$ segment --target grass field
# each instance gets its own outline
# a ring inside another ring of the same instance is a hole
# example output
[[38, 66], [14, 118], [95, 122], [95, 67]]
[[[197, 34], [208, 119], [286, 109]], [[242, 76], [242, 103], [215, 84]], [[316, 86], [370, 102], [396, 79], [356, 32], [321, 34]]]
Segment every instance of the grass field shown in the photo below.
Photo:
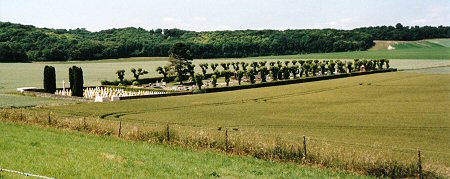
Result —
[[385, 155], [400, 159], [415, 157], [416, 150], [419, 146], [426, 157], [426, 161], [446, 168], [450, 166], [450, 154], [448, 150], [450, 143], [448, 136], [450, 132], [449, 110], [450, 102], [450, 76], [446, 74], [432, 74], [430, 69], [428, 73], [419, 73], [399, 72], [355, 77], [310, 83], [217, 93], [164, 98], [135, 100], [110, 103], [98, 103], [51, 107], [39, 110], [49, 110], [72, 116], [106, 116], [106, 120], [121, 120], [126, 123], [141, 125], [157, 125], [174, 124], [195, 130], [217, 131], [218, 127], [238, 128], [240, 133], [253, 135], [266, 141], [271, 141], [279, 139], [296, 142], [301, 141], [301, 136], [306, 135], [318, 141], [325, 141], [334, 146], [339, 146], [358, 151], [383, 150]]
[[[4, 76], [0, 82], [0, 107], [17, 106], [29, 106], [51, 104], [74, 103], [70, 101], [58, 101], [37, 97], [19, 96], [12, 94], [18, 87], [34, 86], [35, 87], [42, 88], [42, 78], [43, 69], [46, 64], [54, 66], [56, 68], [57, 76], [57, 86], [62, 87], [62, 80], [68, 81], [68, 68], [75, 65], [82, 67], [84, 74], [85, 85], [100, 85], [100, 80], [113, 80], [117, 78], [115, 71], [119, 69], [123, 69], [127, 70], [126, 75], [126, 79], [132, 79], [132, 75], [128, 70], [131, 68], [137, 68], [141, 67], [150, 72], [142, 78], [160, 76], [155, 70], [157, 66], [164, 66], [168, 61], [161, 61], [161, 58], [138, 58], [131, 58], [129, 62], [122, 59], [91, 62], [68, 62], [46, 63], [0, 63], [0, 76]], [[401, 69], [412, 69], [450, 65], [450, 60], [390, 60], [391, 67]], [[204, 63], [220, 62], [224, 60], [215, 59], [211, 60], [195, 60], [195, 64]], [[245, 59], [226, 59], [232, 61], [250, 61], [266, 60], [264, 59], [257, 59], [247, 58]], [[197, 70], [200, 70], [197, 65]]]
[[[146, 178], [150, 176], [158, 178], [213, 178], [217, 177], [234, 178], [369, 178], [367, 177], [302, 166], [286, 163], [279, 163], [254, 159], [249, 157], [236, 157], [214, 152], [194, 151], [177, 147], [158, 145], [151, 145], [141, 142], [135, 142], [125, 141], [108, 137], [102, 137], [64, 131], [0, 122], [0, 129], [3, 133], [0, 139], [0, 167], [12, 170], [58, 178]], [[24, 176], [16, 174], [0, 172], [0, 178], [16, 178]]]
[[[280, 141], [297, 145], [302, 142], [302, 136], [306, 135], [313, 150], [334, 150], [331, 157], [370, 161], [371, 157], [404, 161], [415, 161], [418, 147], [422, 150], [426, 169], [436, 169], [450, 176], [450, 139], [448, 135], [450, 131], [450, 57], [448, 39], [409, 44], [395, 44], [397, 50], [391, 51], [386, 50], [251, 58], [239, 59], [215, 59], [195, 60], [195, 64], [208, 62], [275, 60], [312, 58], [325, 59], [388, 58], [392, 67], [408, 71], [379, 74], [300, 84], [206, 94], [102, 103], [82, 103], [19, 95], [14, 93], [15, 88], [27, 86], [42, 87], [42, 68], [47, 64], [57, 67], [57, 82], [66, 80], [68, 68], [73, 65], [82, 66], [86, 85], [99, 85], [101, 79], [114, 80], [116, 69], [143, 68], [150, 72], [146, 77], [160, 76], [153, 69], [167, 63], [164, 57], [148, 58], [110, 59], [104, 61], [0, 64], [0, 107], [17, 106], [43, 106], [28, 111], [46, 113], [50, 111], [58, 116], [105, 118], [101, 121], [122, 121], [124, 125], [163, 128], [169, 123], [180, 136], [185, 134], [199, 136], [214, 134], [222, 136], [223, 131], [218, 128], [230, 128], [231, 140], [247, 140], [264, 145], [272, 145]], [[210, 177], [213, 172], [225, 177], [287, 177], [291, 178], [306, 177], [318, 178], [341, 177], [353, 177], [321, 170], [301, 168], [292, 164], [277, 164], [247, 158], [231, 157], [211, 152], [198, 153], [186, 149], [118, 140], [106, 137], [98, 137], [13, 124], [0, 123], [0, 131], [6, 131], [6, 137], [0, 138], [0, 151], [9, 155], [0, 155], [0, 167], [32, 173], [66, 178], [75, 176], [88, 177], [97, 176], [114, 177], [147, 176]], [[16, 160], [13, 155], [17, 156], [22, 162], [31, 159], [26, 165]], [[62, 165], [44, 165], [45, 161]], [[192, 164], [188, 162], [189, 157], [197, 160]], [[0, 172], [0, 178], [10, 176]], [[84, 158], [86, 151], [94, 151]], [[221, 168], [223, 163], [232, 163]], [[130, 79], [131, 75], [127, 73], [126, 78]], [[124, 171], [116, 175], [115, 171]], [[100, 171], [96, 166], [102, 166]]]

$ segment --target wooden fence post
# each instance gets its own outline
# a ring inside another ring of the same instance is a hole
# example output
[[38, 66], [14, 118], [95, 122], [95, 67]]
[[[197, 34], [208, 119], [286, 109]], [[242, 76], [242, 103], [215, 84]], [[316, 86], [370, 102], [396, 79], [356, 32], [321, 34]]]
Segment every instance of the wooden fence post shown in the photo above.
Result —
[[304, 155], [304, 159], [306, 159], [307, 155], [307, 142], [306, 137], [307, 136], [303, 135], [303, 141]]
[[225, 140], [226, 144], [226, 151], [228, 151], [228, 128], [226, 128], [226, 133], [225, 131], [226, 137], [226, 142]]
[[87, 128], [87, 126], [86, 121], [84, 116], [83, 119], [83, 129], [86, 130]]
[[48, 124], [51, 125], [51, 112], [49, 112], [48, 115]]
[[167, 126], [167, 141], [170, 142], [170, 128], [168, 123]]
[[418, 148], [418, 162], [419, 174], [419, 178], [422, 179], [423, 179], [422, 165], [421, 152], [420, 148]]
[[121, 135], [122, 125], [121, 121], [119, 121], [119, 125], [118, 136], [120, 139]]

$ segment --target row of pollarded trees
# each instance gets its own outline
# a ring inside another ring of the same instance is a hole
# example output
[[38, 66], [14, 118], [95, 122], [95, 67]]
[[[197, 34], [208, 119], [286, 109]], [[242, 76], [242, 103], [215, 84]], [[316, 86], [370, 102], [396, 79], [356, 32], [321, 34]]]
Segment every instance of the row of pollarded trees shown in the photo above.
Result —
[[[277, 80], [284, 80], [293, 78], [314, 76], [321, 75], [331, 75], [337, 73], [349, 73], [357, 71], [365, 71], [380, 70], [384, 68], [389, 68], [389, 60], [384, 59], [376, 60], [363, 60], [355, 59], [354, 61], [328, 60], [296, 60], [280, 62], [282, 61], [271, 62], [263, 61], [247, 63], [248, 62], [236, 62], [220, 63], [213, 63], [209, 64], [205, 63], [199, 64], [202, 70], [202, 77], [206, 76], [209, 66], [213, 72], [212, 80], [214, 85], [215, 78], [224, 77], [228, 87], [229, 78], [234, 76], [234, 78], [240, 83], [243, 77], [249, 78], [250, 83], [255, 83], [255, 78], [260, 78], [262, 82], [267, 82], [267, 75], [274, 81]], [[219, 65], [223, 69], [219, 73]]]

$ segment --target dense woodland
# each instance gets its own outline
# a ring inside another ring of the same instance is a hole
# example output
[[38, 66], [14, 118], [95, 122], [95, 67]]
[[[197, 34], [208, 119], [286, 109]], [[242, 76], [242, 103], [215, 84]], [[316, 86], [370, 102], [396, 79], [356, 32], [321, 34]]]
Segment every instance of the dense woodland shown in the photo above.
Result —
[[84, 29], [74, 29], [68, 30], [60, 29], [37, 28], [30, 25], [24, 25], [5, 22], [0, 22], [0, 62], [58, 61], [73, 60], [88, 60], [114, 58], [149, 56], [167, 56], [170, 49], [176, 42], [183, 42], [188, 46], [194, 58], [217, 58], [299, 54], [322, 52], [335, 52], [365, 50], [373, 46], [373, 40], [414, 40], [430, 38], [450, 38], [450, 27], [445, 26], [433, 27], [428, 26], [422, 27], [410, 27], [399, 24], [395, 26], [384, 26], [361, 28], [350, 30], [322, 29], [287, 30], [243, 30], [198, 32], [175, 29], [157, 29], [149, 30], [131, 27], [127, 28], [103, 30], [98, 32], [91, 32]]

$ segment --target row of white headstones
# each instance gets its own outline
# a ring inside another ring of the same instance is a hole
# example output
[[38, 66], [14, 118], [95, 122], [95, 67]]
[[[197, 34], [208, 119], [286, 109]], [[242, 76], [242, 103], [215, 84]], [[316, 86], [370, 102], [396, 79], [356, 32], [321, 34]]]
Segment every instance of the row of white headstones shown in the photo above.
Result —
[[[83, 91], [83, 97], [89, 99], [95, 99], [96, 102], [114, 101], [119, 100], [120, 100], [120, 97], [132, 96], [153, 95], [166, 94], [166, 92], [160, 91], [148, 91], [144, 90], [132, 91], [126, 91], [123, 89], [112, 88], [100, 87], [93, 87], [91, 88], [85, 88]], [[63, 89], [61, 90], [57, 90], [54, 94], [65, 96], [72, 96], [72, 92], [70, 89], [66, 89], [65, 87], [65, 83], [63, 80]]]

